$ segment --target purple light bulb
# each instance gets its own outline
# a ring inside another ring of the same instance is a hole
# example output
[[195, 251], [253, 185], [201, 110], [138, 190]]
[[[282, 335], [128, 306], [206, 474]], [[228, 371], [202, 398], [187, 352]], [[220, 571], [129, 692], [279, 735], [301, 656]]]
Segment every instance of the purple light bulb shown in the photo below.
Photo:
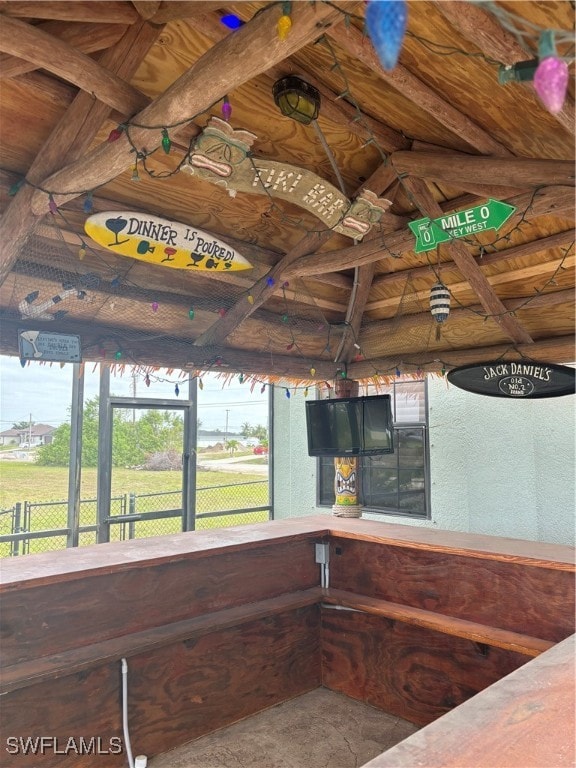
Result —
[[533, 84], [538, 96], [550, 113], [557, 114], [562, 110], [567, 89], [569, 76], [567, 64], [561, 59], [552, 56], [541, 60], [534, 75]]

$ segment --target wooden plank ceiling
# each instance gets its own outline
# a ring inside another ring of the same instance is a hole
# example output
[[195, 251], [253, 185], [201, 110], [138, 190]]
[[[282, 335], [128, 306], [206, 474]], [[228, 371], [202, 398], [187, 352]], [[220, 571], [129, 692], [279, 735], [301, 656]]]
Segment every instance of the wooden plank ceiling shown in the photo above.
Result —
[[[535, 58], [540, 30], [555, 29], [560, 54], [573, 59], [573, 10], [570, 1], [474, 3], [443, 0], [408, 2], [408, 29], [396, 68], [384, 70], [364, 30], [364, 2], [292, 2], [290, 33], [281, 41], [276, 26], [286, 4], [239, 2], [71, 2], [1, 2], [0, 286], [1, 353], [18, 354], [18, 328], [80, 334], [84, 359], [230, 372], [300, 381], [332, 379], [343, 374], [359, 379], [448, 369], [459, 364], [505, 357], [563, 362], [574, 361], [574, 100], [572, 59], [569, 90], [562, 112], [552, 116], [540, 102], [530, 82], [498, 83], [499, 66]], [[309, 211], [267, 194], [235, 193], [180, 169], [211, 115], [221, 118], [225, 95], [231, 106], [230, 126], [256, 135], [248, 157], [294, 165], [339, 188], [350, 201], [365, 188], [393, 203], [361, 241], [333, 232]], [[84, 233], [84, 221], [91, 212], [137, 211], [200, 228], [232, 245], [252, 263], [252, 270], [190, 273], [125, 257], [95, 245]], [[478, 233], [417, 255], [408, 222], [483, 205], [489, 198], [510, 202], [517, 210], [500, 230]], [[274, 82], [286, 74], [297, 74], [321, 91], [318, 125], [303, 125], [280, 114], [271, 94]], [[451, 314], [438, 339], [429, 309], [429, 288], [441, 278], [451, 292]], [[227, 12], [236, 14], [244, 24], [232, 32], [220, 20]], [[160, 149], [164, 127], [173, 143], [168, 154]], [[116, 142], [107, 138], [120, 125], [124, 128]]]

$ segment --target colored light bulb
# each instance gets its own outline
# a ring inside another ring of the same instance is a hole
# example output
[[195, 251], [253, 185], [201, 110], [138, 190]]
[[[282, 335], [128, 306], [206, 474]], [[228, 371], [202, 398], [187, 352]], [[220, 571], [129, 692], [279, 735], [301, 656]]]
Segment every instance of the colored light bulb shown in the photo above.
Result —
[[107, 141], [112, 142], [116, 141], [121, 137], [123, 130], [121, 126], [118, 126], [110, 131]]
[[289, 390], [287, 388], [285, 394], [287, 399], [290, 399], [291, 395]]
[[179, 396], [180, 390], [178, 384], [176, 383], [174, 391], [176, 396]]
[[392, 70], [396, 65], [402, 45], [405, 33], [407, 20], [407, 8], [405, 0], [370, 0], [366, 9], [365, 20], [368, 33], [377, 54], [385, 70]]
[[562, 110], [567, 90], [569, 78], [568, 66], [565, 61], [556, 57], [552, 56], [541, 60], [535, 72], [534, 77], [533, 84], [537, 94], [540, 99], [551, 114], [557, 114]]
[[242, 383], [244, 382], [244, 376], [241, 372], [239, 375], [239, 382]]
[[155, 314], [158, 311], [159, 305], [157, 301], [153, 301], [151, 305], [152, 310]]
[[195, 312], [194, 308], [191, 307], [188, 312], [189, 319], [192, 320], [193, 320], [195, 316]]
[[286, 346], [286, 350], [289, 351], [293, 349], [294, 345], [294, 343], [291, 343]]
[[202, 379], [198, 379], [198, 385], [201, 391], [204, 387]]
[[269, 276], [266, 280], [267, 285], [270, 287], [272, 287], [275, 283], [275, 282], [274, 278], [270, 277]]
[[83, 206], [83, 211], [86, 213], [91, 213], [93, 210], [93, 204], [92, 195], [93, 194], [89, 193], [88, 194], [84, 201]]
[[150, 378], [148, 374], [146, 374], [145, 379], [145, 384], [148, 388], [150, 385]]
[[287, 37], [289, 33], [292, 26], [292, 21], [289, 15], [282, 15], [278, 21], [277, 26], [277, 30], [278, 36], [281, 41], [284, 41]]
[[222, 114], [225, 120], [229, 123], [232, 113], [232, 108], [229, 101], [228, 97], [224, 95], [223, 99], [223, 103], [221, 108]]
[[238, 29], [244, 23], [239, 17], [234, 14], [227, 14], [222, 16], [220, 20], [223, 25], [232, 30]]
[[58, 207], [52, 195], [49, 195], [49, 203], [48, 205], [50, 213], [54, 215], [58, 212]]
[[169, 155], [172, 143], [166, 128], [162, 129], [162, 140], [161, 138], [162, 147], [165, 153]]
[[115, 354], [115, 358], [116, 360], [120, 360], [122, 358], [122, 354], [121, 350], [118, 350]]
[[221, 307], [218, 311], [219, 316], [222, 318], [226, 315], [226, 309], [222, 308]]
[[87, 252], [85, 247], [83, 246], [82, 246], [79, 248], [78, 255], [79, 260], [83, 260], [85, 257]]
[[282, 322], [287, 323], [289, 318], [288, 317], [288, 316], [285, 312], [282, 316]]
[[138, 171], [137, 164], [136, 163], [133, 167], [131, 179], [133, 181], [139, 181], [140, 179]]
[[312, 367], [310, 370], [310, 375], [313, 376], [316, 374], [316, 369]]
[[247, 300], [249, 304], [253, 305], [254, 303], [254, 298], [250, 293], [247, 297]]

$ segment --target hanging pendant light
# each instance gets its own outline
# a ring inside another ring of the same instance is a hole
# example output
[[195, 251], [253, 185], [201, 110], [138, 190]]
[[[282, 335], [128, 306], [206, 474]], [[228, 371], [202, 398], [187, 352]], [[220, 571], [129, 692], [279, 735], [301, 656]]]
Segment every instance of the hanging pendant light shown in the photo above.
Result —
[[277, 80], [273, 87], [273, 97], [282, 114], [306, 125], [317, 119], [320, 107], [320, 94], [317, 89], [297, 76], [290, 75]]
[[450, 293], [447, 287], [440, 281], [439, 281], [432, 286], [430, 293], [430, 310], [432, 315], [438, 324], [436, 330], [436, 339], [439, 340], [440, 336], [441, 325], [447, 320], [450, 312]]

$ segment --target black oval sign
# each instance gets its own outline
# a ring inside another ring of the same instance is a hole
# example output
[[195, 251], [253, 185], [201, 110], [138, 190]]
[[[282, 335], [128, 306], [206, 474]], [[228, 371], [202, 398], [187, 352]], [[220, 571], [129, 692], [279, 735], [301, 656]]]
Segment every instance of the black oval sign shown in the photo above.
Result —
[[528, 360], [494, 361], [463, 366], [451, 370], [447, 375], [448, 380], [456, 386], [467, 391], [481, 395], [514, 399], [530, 399], [556, 397], [575, 393], [575, 369], [567, 366]]

